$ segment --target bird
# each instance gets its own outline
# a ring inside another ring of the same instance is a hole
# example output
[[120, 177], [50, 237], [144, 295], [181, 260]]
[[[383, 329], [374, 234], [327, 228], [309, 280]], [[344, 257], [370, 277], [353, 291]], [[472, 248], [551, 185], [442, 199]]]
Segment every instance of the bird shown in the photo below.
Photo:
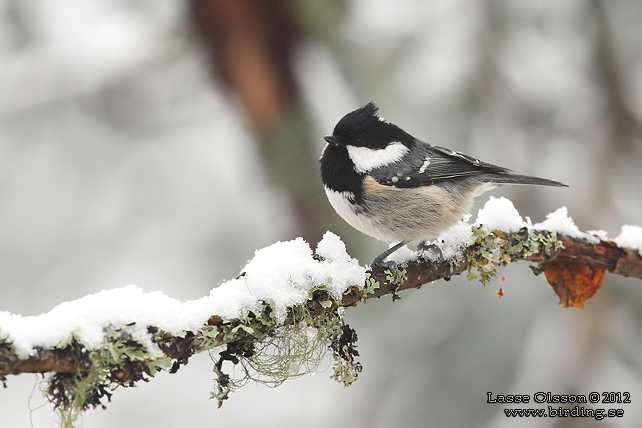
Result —
[[414, 137], [396, 125], [382, 118], [375, 103], [371, 102], [345, 115], [335, 126], [332, 135], [324, 137], [326, 144], [320, 158], [321, 177], [327, 198], [338, 215], [354, 228], [369, 236], [385, 242], [396, 244], [375, 258], [371, 265], [381, 264], [390, 254], [409, 243], [423, 245], [434, 240], [468, 213], [476, 197], [502, 184], [522, 184], [569, 187], [561, 182], [537, 177], [514, 174], [509, 169], [488, 163], [454, 150], [429, 144]]

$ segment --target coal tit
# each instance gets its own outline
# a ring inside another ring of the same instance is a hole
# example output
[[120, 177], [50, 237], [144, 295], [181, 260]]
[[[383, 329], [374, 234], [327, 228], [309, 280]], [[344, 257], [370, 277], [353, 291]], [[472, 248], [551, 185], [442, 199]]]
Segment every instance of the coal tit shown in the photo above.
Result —
[[390, 254], [408, 243], [421, 243], [431, 241], [462, 218], [470, 210], [474, 198], [491, 189], [503, 184], [529, 184], [568, 187], [562, 183], [542, 178], [511, 174], [509, 169], [487, 163], [450, 149], [431, 145], [417, 139], [378, 115], [378, 109], [374, 103], [370, 103], [345, 115], [336, 125], [332, 135], [324, 137], [327, 143], [320, 159], [321, 175], [327, 197], [336, 212], [349, 224], [363, 233], [380, 240], [397, 244], [374, 259], [373, 264], [381, 262]]

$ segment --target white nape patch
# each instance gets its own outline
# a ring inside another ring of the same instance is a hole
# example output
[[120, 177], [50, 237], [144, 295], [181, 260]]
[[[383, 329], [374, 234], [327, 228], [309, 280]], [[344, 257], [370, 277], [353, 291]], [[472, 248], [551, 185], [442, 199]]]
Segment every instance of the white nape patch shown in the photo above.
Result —
[[409, 150], [407, 147], [400, 142], [393, 142], [383, 149], [372, 149], [365, 147], [347, 146], [348, 153], [355, 166], [355, 170], [360, 173], [366, 173], [376, 168], [394, 163], [400, 160]]
[[419, 173], [422, 174], [424, 173], [430, 164], [430, 158], [427, 156], [426, 155], [424, 163], [422, 165], [419, 170]]

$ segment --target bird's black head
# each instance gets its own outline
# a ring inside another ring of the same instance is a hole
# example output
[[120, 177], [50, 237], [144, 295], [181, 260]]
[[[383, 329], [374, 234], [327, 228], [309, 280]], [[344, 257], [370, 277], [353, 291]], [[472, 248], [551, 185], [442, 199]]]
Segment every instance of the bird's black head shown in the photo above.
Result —
[[337, 124], [334, 129], [332, 136], [324, 137], [329, 144], [337, 146], [346, 146], [350, 145], [375, 149], [383, 149], [393, 142], [405, 142], [414, 140], [414, 138], [395, 125], [386, 121], [378, 115], [378, 107], [371, 102], [362, 107], [345, 115]]

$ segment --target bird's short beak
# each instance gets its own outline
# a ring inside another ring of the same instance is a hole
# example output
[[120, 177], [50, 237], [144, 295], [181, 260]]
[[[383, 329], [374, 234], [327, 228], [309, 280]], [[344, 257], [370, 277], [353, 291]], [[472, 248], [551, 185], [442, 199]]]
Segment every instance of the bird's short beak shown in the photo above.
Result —
[[344, 145], [340, 143], [340, 141], [334, 136], [332, 135], [330, 136], [326, 136], [325, 135], [324, 140], [331, 145], [337, 146], [341, 146]]

